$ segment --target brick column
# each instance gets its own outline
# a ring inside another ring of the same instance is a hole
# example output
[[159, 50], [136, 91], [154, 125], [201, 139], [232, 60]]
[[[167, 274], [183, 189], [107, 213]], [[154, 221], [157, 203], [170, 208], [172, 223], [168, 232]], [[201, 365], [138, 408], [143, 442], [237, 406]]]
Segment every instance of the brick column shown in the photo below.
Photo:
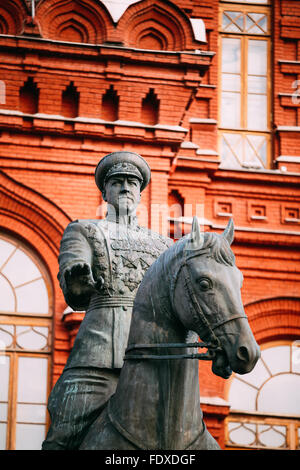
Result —
[[152, 171], [152, 174], [150, 186], [150, 197], [149, 218], [150, 228], [155, 231], [163, 235], [168, 236], [169, 224], [167, 219], [169, 214], [168, 207], [168, 175], [164, 173]]

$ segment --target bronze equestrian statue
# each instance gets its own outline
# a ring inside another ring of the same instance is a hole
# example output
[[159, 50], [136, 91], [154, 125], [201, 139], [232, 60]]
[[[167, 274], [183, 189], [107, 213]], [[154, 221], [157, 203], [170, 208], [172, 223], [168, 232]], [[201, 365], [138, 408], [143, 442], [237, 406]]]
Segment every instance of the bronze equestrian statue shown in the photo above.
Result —
[[[192, 232], [175, 243], [136, 224], [135, 213], [140, 194], [150, 179], [150, 169], [141, 157], [130, 152], [117, 152], [102, 159], [96, 170], [96, 182], [110, 206], [105, 221], [77, 221], [67, 227], [61, 243], [59, 280], [67, 302], [74, 309], [87, 310], [64, 371], [50, 395], [48, 407], [52, 422], [42, 449], [122, 450], [182, 450], [219, 449], [219, 445], [206, 429], [200, 405], [198, 369], [198, 360], [211, 360], [213, 373], [227, 379], [233, 371], [241, 374], [251, 372], [261, 354], [249, 326], [240, 295], [242, 275], [236, 266], [234, 255], [230, 247], [234, 234], [233, 221], [229, 223], [223, 234], [201, 233], [197, 219], [193, 220]], [[199, 347], [206, 348], [206, 352], [198, 352]]]
[[68, 450], [77, 449], [91, 424], [99, 414], [110, 397], [115, 392], [123, 362], [123, 358], [127, 344], [134, 300], [137, 289], [147, 269], [174, 241], [138, 225], [136, 210], [140, 200], [141, 193], [149, 183], [151, 174], [148, 164], [141, 156], [133, 152], [119, 151], [108, 155], [101, 159], [95, 171], [95, 181], [108, 205], [107, 215], [104, 220], [78, 220], [69, 224], [62, 237], [59, 259], [59, 272], [58, 277], [66, 302], [72, 309], [86, 312], [64, 370], [51, 393], [48, 402], [48, 409], [51, 419], [51, 425], [46, 438], [42, 446], [43, 450], [61, 449]]

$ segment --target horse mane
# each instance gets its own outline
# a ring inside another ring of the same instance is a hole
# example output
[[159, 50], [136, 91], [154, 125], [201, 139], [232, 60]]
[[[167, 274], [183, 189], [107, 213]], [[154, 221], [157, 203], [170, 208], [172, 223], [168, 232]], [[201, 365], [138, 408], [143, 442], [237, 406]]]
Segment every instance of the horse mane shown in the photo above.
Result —
[[226, 238], [221, 234], [221, 235], [214, 232], [204, 232], [202, 251], [203, 250], [209, 249], [210, 251], [209, 255], [217, 262], [223, 264], [233, 266], [235, 263], [235, 256]]
[[235, 262], [235, 256], [226, 238], [221, 234], [213, 232], [202, 232], [201, 246], [195, 247], [192, 242], [190, 234], [186, 235], [176, 242], [165, 252], [161, 256], [161, 262], [164, 258], [164, 266], [174, 267], [175, 260], [182, 261], [191, 257], [198, 256], [205, 252], [207, 256], [212, 257], [217, 262], [226, 265], [234, 266]]

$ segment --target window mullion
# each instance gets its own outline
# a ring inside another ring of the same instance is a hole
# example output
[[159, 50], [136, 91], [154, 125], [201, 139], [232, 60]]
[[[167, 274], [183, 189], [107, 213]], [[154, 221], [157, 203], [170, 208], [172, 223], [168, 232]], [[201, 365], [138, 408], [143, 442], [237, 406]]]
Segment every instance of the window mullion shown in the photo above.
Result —
[[290, 450], [296, 450], [297, 448], [297, 428], [296, 423], [292, 422], [287, 426], [287, 438], [288, 446]]
[[247, 102], [248, 94], [247, 85], [248, 63], [248, 41], [246, 37], [241, 37], [241, 96], [241, 127], [246, 130], [247, 126]]
[[18, 354], [14, 353], [9, 354], [10, 360], [9, 380], [8, 401], [7, 429], [7, 440], [6, 438], [7, 445], [7, 449], [14, 450], [15, 448], [15, 430], [16, 404], [17, 382], [15, 379], [17, 375], [18, 371], [17, 355]]
[[267, 83], [266, 87], [267, 99], [267, 111], [268, 115], [267, 122], [267, 128], [270, 133], [272, 122], [272, 114], [271, 95], [272, 97], [271, 91], [271, 87], [272, 77], [270, 76], [272, 68], [271, 67], [271, 41], [267, 39], [267, 74], [266, 79]]

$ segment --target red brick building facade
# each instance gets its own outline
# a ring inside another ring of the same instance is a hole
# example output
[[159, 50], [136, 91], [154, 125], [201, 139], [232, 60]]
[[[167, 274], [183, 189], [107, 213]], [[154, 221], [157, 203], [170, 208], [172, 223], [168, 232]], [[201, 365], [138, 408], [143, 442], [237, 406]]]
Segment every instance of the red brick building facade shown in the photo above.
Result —
[[[238, 266], [244, 274], [242, 297], [253, 332], [264, 353], [257, 374], [247, 383], [236, 377], [226, 381], [213, 375], [208, 364], [200, 364], [200, 395], [207, 425], [223, 448], [273, 447], [300, 448], [300, 410], [285, 405], [294, 401], [294, 389], [300, 390], [298, 350], [300, 335], [300, 185], [300, 2], [291, 0], [220, 1], [206, 0], [0, 0], [0, 191], [0, 286], [6, 300], [0, 303], [0, 345], [5, 355], [0, 356], [4, 382], [0, 397], [0, 446], [5, 449], [38, 447], [46, 425], [45, 405], [48, 393], [63, 369], [83, 313], [68, 311], [57, 280], [59, 243], [66, 225], [73, 219], [103, 217], [102, 198], [94, 183], [94, 169], [100, 158], [111, 151], [126, 149], [141, 153], [153, 170], [151, 183], [143, 193], [139, 222], [161, 232], [169, 228], [175, 239], [182, 228], [190, 229], [191, 216], [197, 213], [205, 230], [222, 231], [232, 216], [235, 224], [234, 250]], [[270, 395], [278, 397], [269, 409], [266, 404]], [[28, 373], [33, 374], [31, 390]], [[244, 403], [238, 399], [242, 396], [248, 397]]]

